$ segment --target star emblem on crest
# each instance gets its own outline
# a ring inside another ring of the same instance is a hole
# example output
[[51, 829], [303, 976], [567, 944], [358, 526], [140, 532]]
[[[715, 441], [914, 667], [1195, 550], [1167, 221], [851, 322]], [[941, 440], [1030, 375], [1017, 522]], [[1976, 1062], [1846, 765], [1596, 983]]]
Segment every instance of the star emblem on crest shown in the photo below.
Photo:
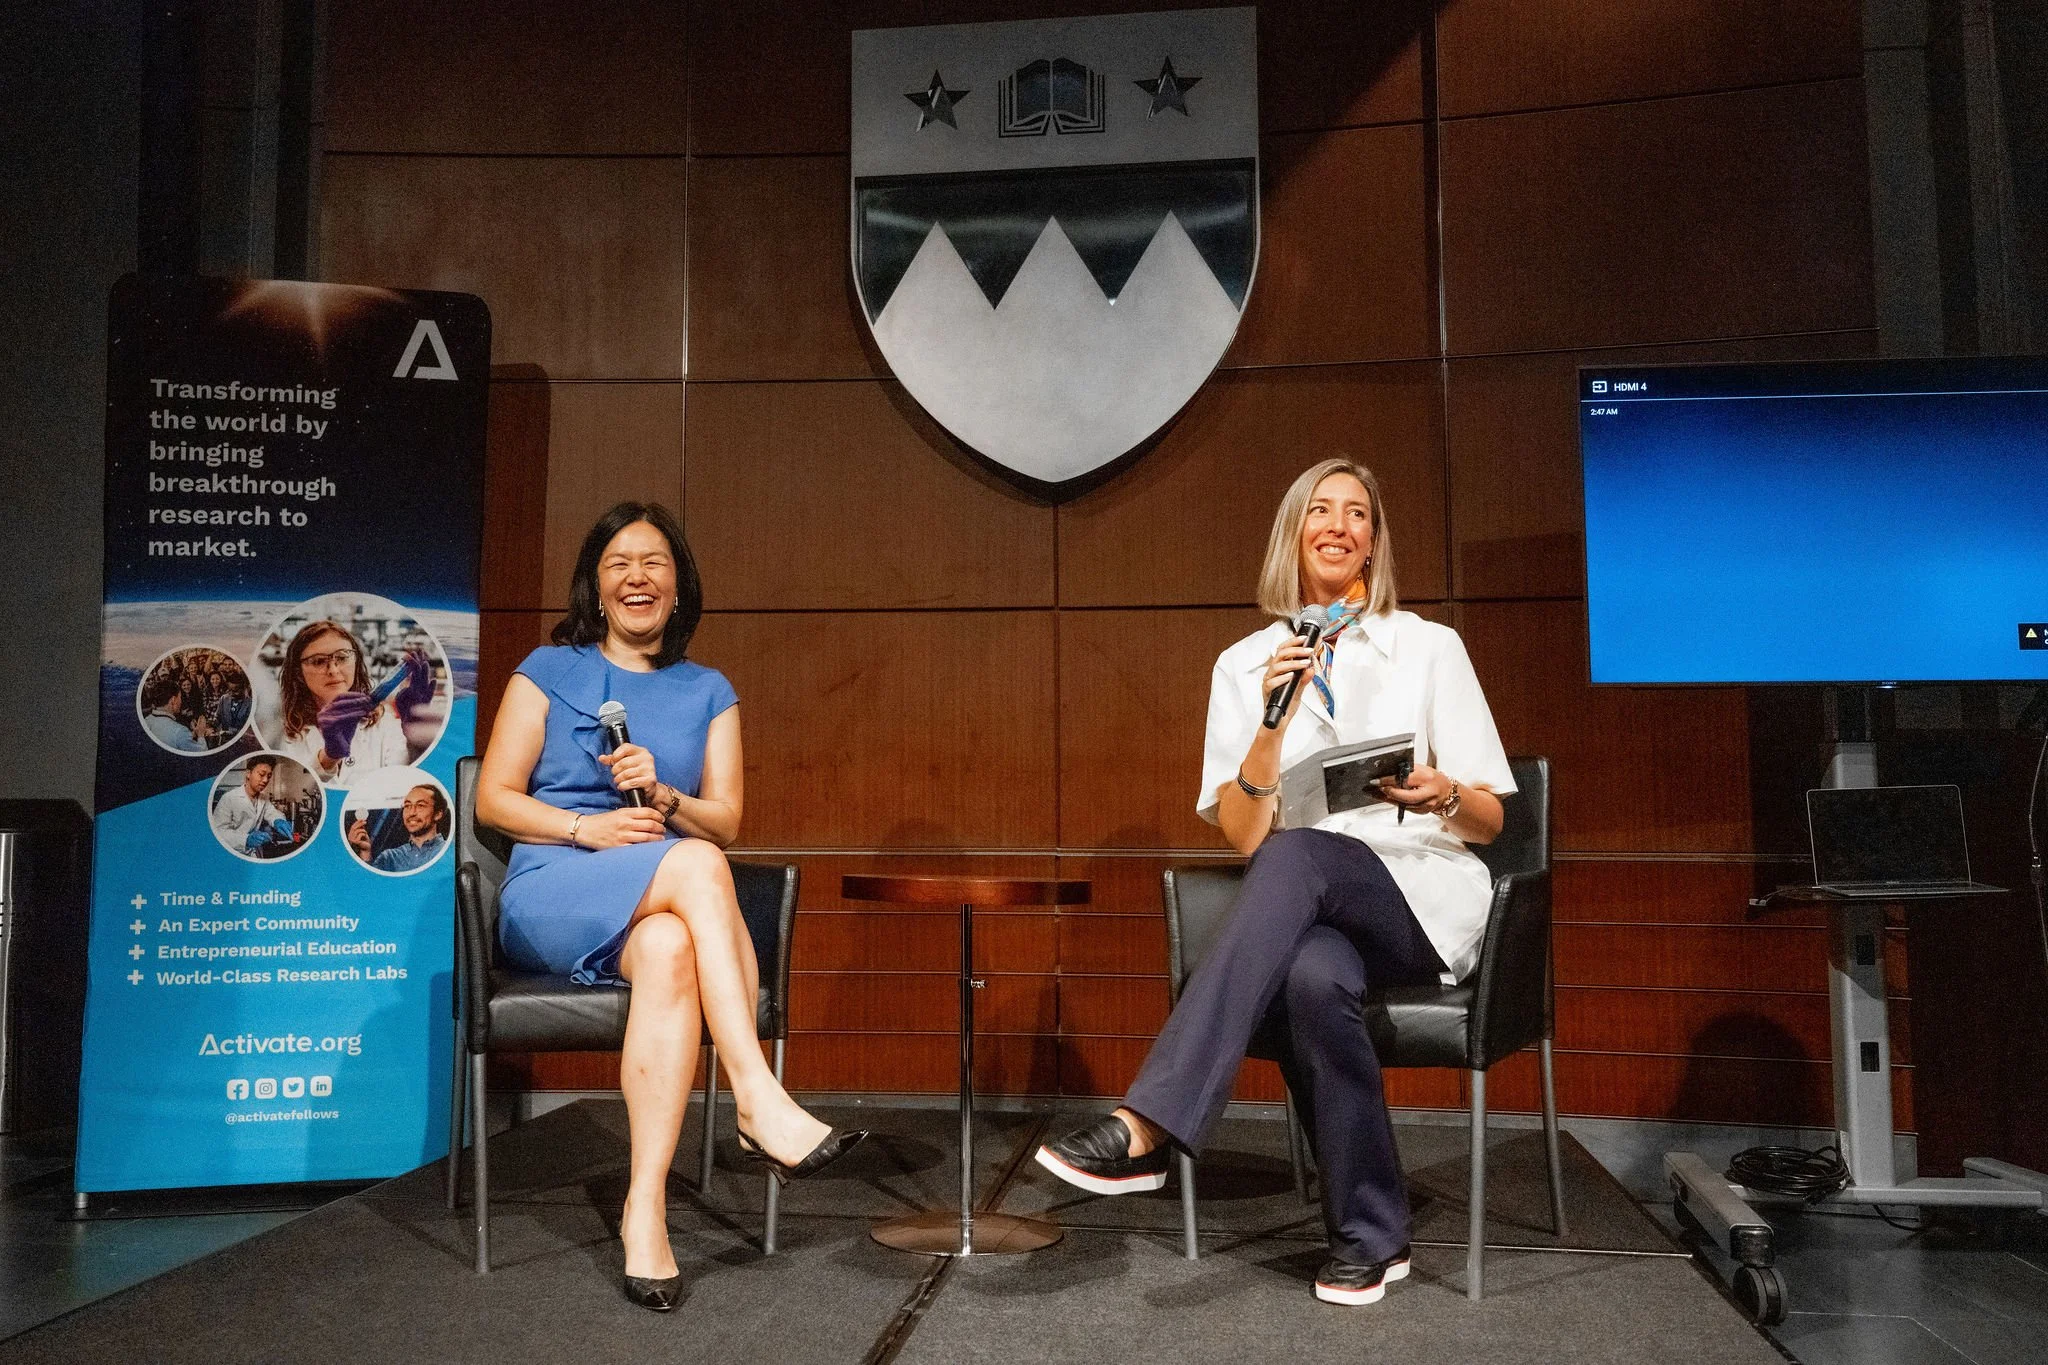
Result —
[[1186, 92], [1201, 81], [1201, 76], [1181, 76], [1174, 69], [1171, 61], [1169, 57], [1163, 61], [1161, 72], [1156, 79], [1133, 81], [1137, 86], [1151, 97], [1151, 105], [1148, 114], [1154, 116], [1166, 109], [1174, 109], [1187, 117]]
[[938, 70], [934, 70], [929, 85], [925, 90], [906, 93], [905, 97], [919, 109], [918, 130], [936, 121], [958, 129], [953, 106], [972, 92], [965, 89], [949, 89], [945, 85]]

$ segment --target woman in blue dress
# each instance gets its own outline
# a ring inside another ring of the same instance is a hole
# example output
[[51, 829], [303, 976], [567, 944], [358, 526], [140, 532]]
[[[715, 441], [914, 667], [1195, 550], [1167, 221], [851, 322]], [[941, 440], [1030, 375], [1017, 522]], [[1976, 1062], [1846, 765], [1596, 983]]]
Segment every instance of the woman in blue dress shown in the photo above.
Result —
[[[476, 818], [517, 840], [501, 895], [500, 940], [508, 961], [527, 970], [566, 974], [581, 985], [632, 985], [620, 1080], [628, 1113], [631, 1174], [621, 1224], [628, 1298], [662, 1312], [679, 1298], [680, 1278], [667, 1235], [665, 1185], [691, 1087], [703, 1021], [729, 1071], [743, 1145], [780, 1180], [809, 1175], [866, 1136], [832, 1129], [800, 1108], [777, 1082], [756, 1041], [758, 967], [723, 850], [737, 835], [742, 809], [742, 752], [737, 695], [723, 675], [683, 657], [701, 615], [702, 587], [674, 515], [658, 505], [622, 503], [601, 517], [583, 543], [573, 574], [568, 615], [553, 631], [554, 646], [533, 651], [509, 682], [482, 765], [476, 797]], [[612, 701], [625, 705], [635, 741], [611, 750], [596, 716]], [[646, 804], [629, 804], [623, 793], [638, 790]]]

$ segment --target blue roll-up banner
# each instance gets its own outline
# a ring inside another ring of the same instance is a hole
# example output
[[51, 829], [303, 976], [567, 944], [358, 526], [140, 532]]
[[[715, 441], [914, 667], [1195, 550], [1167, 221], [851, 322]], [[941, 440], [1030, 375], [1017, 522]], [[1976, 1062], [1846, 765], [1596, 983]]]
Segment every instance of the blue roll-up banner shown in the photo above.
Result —
[[452, 966], [451, 804], [456, 760], [474, 748], [481, 489], [489, 364], [489, 312], [474, 296], [284, 282], [128, 276], [112, 291], [107, 427], [105, 588], [90, 974], [76, 1170], [79, 1192], [375, 1178], [411, 1169], [446, 1148]]

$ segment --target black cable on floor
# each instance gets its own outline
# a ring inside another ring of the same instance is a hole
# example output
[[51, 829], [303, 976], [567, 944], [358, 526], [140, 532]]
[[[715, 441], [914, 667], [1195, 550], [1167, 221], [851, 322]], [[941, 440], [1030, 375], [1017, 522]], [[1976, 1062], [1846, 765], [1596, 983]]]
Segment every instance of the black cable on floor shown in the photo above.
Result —
[[1811, 1150], [1797, 1147], [1768, 1145], [1748, 1148], [1734, 1155], [1725, 1176], [1731, 1181], [1756, 1190], [1814, 1201], [1841, 1190], [1848, 1184], [1851, 1176], [1836, 1147], [1830, 1146]]

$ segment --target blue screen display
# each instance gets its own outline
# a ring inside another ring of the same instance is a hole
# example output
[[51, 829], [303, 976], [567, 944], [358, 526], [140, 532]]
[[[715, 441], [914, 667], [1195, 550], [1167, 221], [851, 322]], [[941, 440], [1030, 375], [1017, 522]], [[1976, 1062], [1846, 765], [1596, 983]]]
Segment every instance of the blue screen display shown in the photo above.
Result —
[[1594, 683], [1864, 682], [2048, 680], [2048, 361], [2036, 358], [1581, 370], [1580, 394], [1591, 670]]

